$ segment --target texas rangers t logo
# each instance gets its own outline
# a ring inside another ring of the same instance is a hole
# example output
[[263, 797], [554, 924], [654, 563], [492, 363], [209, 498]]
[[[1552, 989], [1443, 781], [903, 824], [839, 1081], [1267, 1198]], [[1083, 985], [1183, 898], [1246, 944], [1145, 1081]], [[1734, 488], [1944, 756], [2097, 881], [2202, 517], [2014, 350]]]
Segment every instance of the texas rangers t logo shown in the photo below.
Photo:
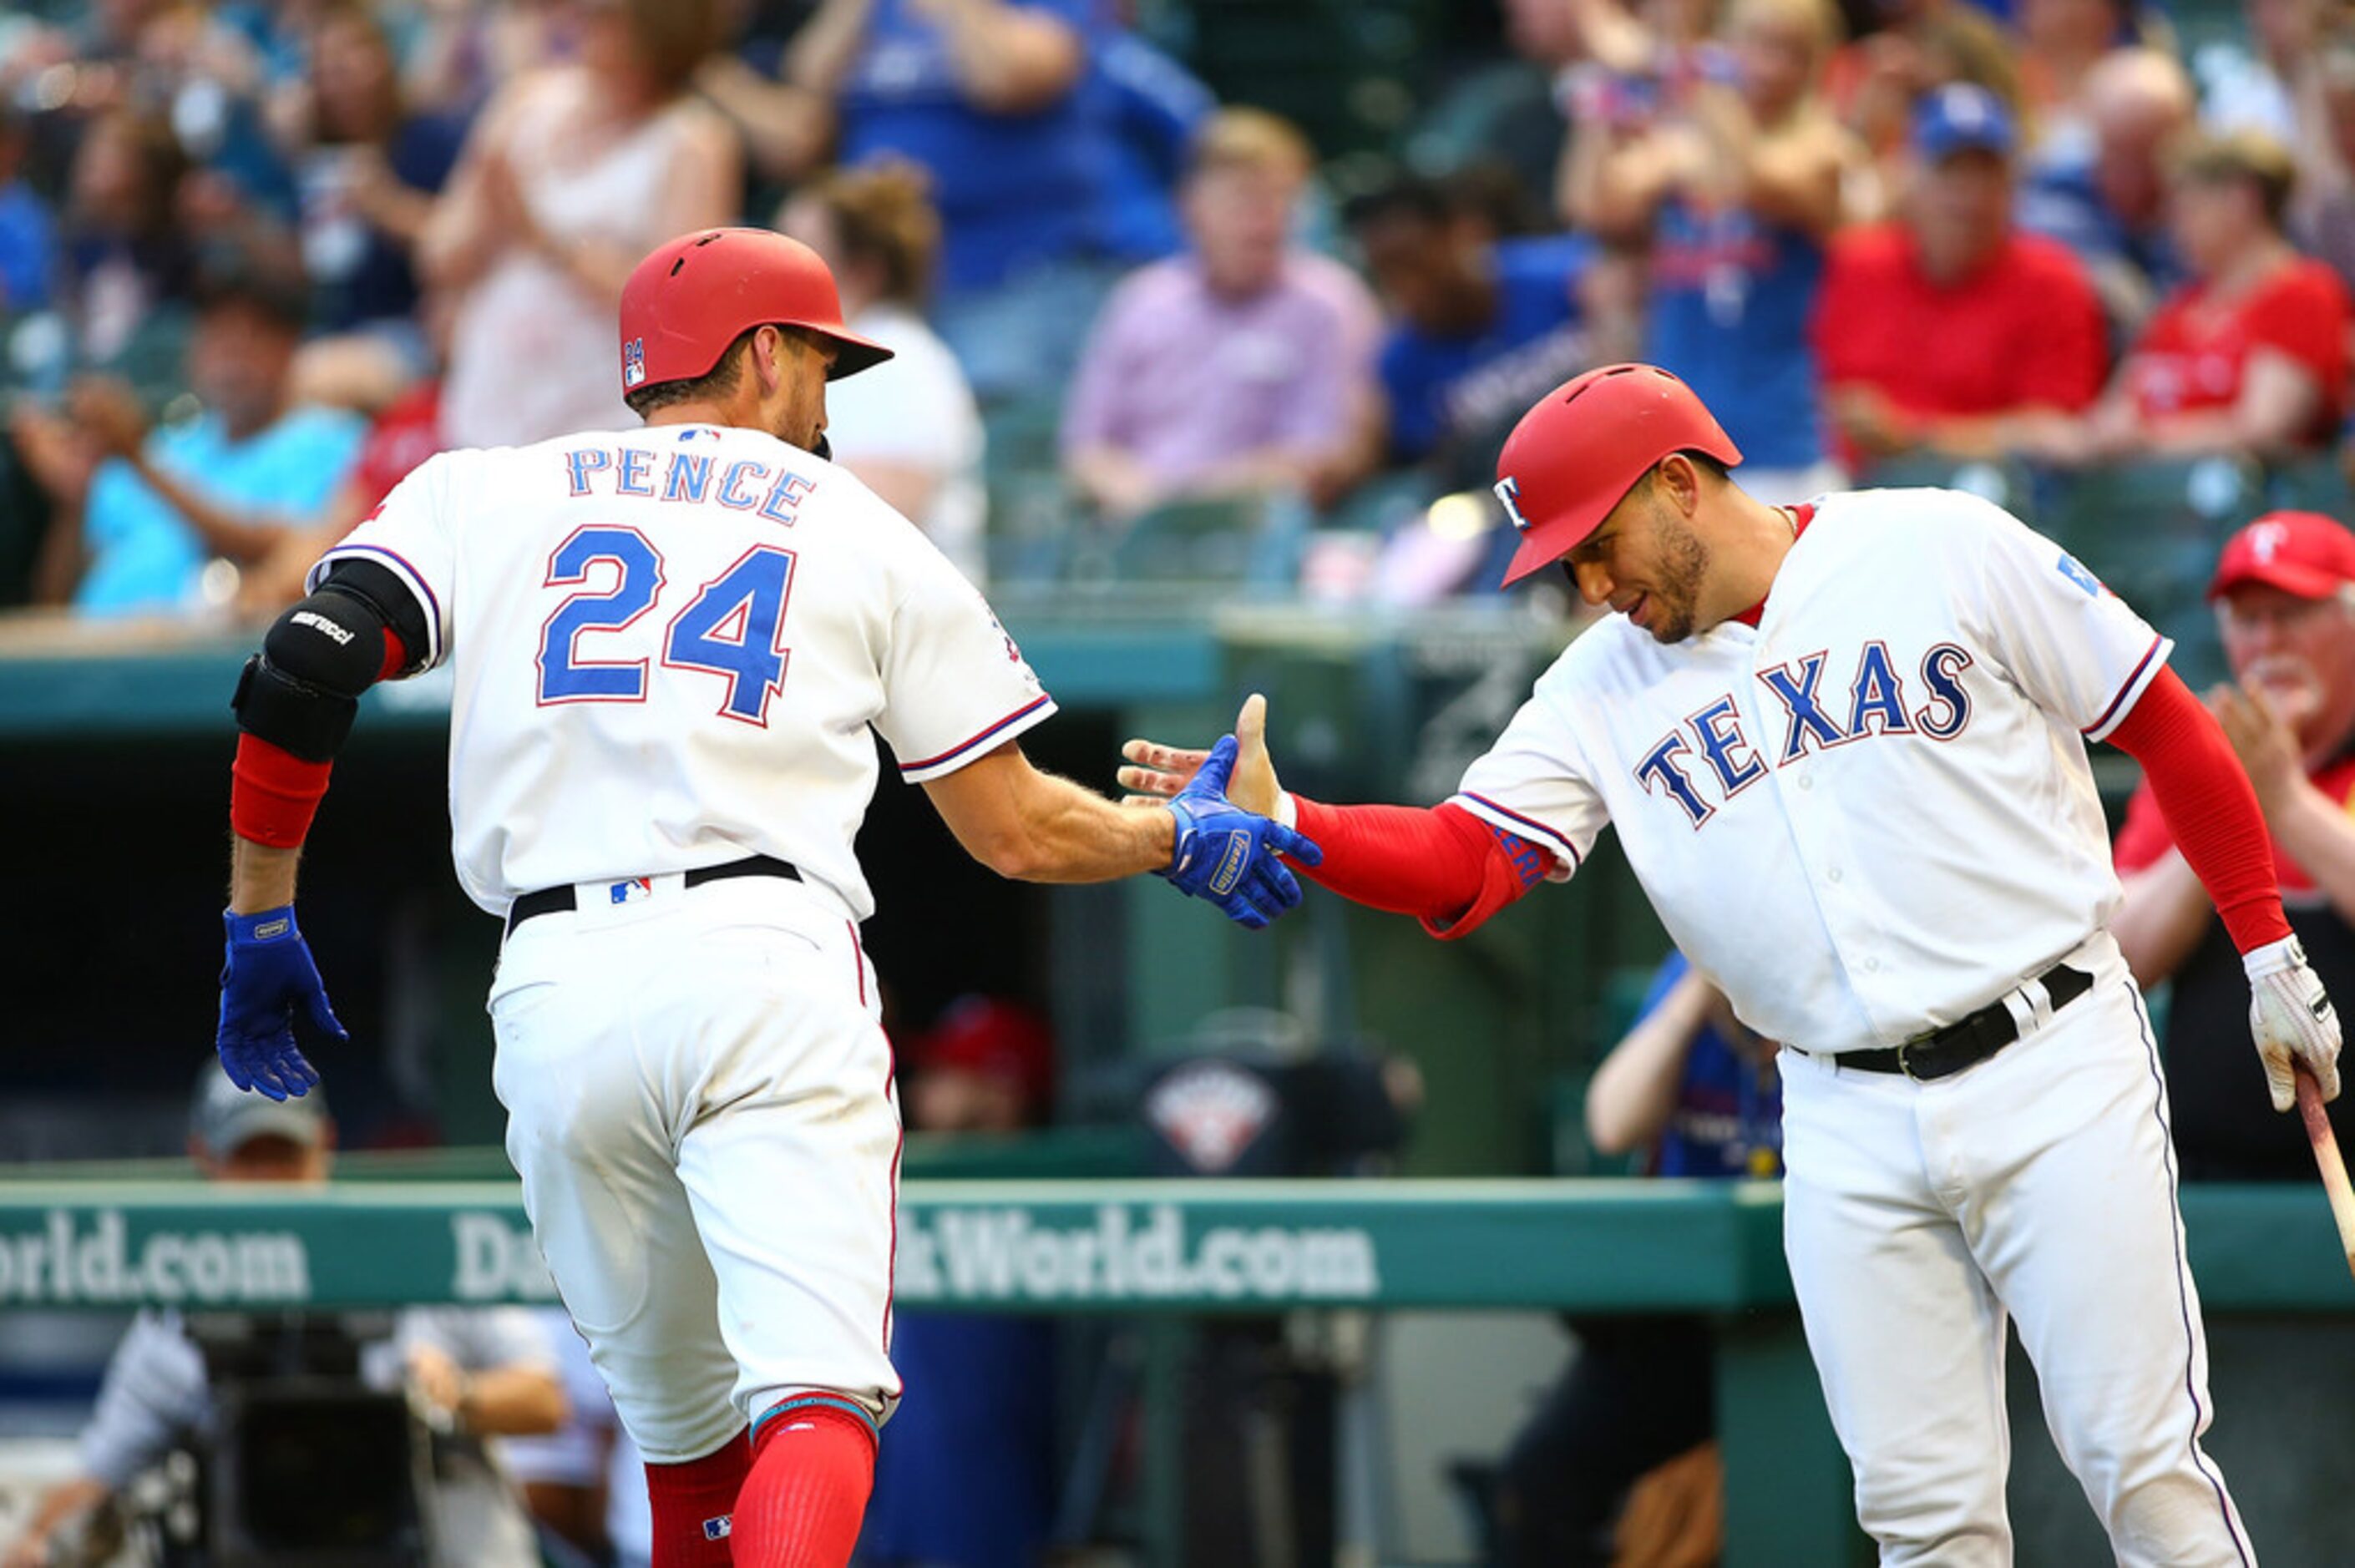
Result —
[[1498, 480], [1493, 488], [1508, 516], [1518, 532], [1525, 534], [1529, 531], [1529, 524], [1518, 506], [1518, 478], [1508, 475]]

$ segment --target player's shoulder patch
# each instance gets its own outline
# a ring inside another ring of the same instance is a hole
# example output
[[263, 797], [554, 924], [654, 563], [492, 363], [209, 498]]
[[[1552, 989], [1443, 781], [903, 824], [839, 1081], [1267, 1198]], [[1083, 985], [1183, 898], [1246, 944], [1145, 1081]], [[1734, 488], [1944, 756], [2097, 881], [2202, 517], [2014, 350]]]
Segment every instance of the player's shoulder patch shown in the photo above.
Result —
[[2105, 591], [2103, 584], [2092, 572], [2064, 549], [2058, 554], [2054, 567], [2062, 577], [2081, 589], [2090, 598], [2099, 598]]

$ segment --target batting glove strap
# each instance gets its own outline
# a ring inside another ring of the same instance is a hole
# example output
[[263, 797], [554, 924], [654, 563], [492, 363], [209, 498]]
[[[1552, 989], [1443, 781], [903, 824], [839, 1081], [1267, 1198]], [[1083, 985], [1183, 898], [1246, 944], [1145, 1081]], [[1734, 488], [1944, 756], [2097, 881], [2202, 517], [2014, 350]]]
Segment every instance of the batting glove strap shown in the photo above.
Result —
[[293, 906], [290, 905], [246, 915], [225, 910], [223, 917], [227, 940], [232, 948], [250, 947], [267, 943], [301, 943], [303, 939], [296, 923]]
[[[2252, 991], [2251, 1023], [2253, 1037], [2264, 1065], [2274, 1109], [2286, 1112], [2296, 1102], [2296, 1073], [2302, 1068], [2315, 1078], [2325, 1100], [2335, 1098], [2340, 1089], [2337, 1062], [2341, 1041], [2340, 1027], [2331, 1001], [2293, 938], [2247, 954]], [[2287, 948], [2287, 962], [2279, 962], [2275, 950]], [[2257, 968], [2262, 954], [2269, 967]]]
[[2298, 938], [2294, 935], [2249, 950], [2243, 954], [2245, 973], [2253, 984], [2263, 976], [2306, 966], [2307, 959]]

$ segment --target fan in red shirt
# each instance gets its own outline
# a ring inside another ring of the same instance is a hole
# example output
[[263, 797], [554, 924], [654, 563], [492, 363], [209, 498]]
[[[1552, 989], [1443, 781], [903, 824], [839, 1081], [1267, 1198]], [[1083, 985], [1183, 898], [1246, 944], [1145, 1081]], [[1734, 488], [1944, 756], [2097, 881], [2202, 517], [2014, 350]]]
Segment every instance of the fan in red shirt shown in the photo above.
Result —
[[2076, 257], [2056, 241], [2018, 232], [2011, 223], [2015, 127], [2001, 101], [1982, 87], [1957, 82], [1933, 92], [1917, 108], [1912, 134], [1917, 166], [1901, 220], [1852, 229], [1834, 238], [1812, 328], [1829, 413], [1852, 471], [1878, 459], [1922, 449], [1961, 457], [1997, 455], [2021, 446], [2033, 429], [2082, 411], [2099, 396], [2106, 368], [2105, 326], [2099, 299]]
[[239, 598], [240, 612], [252, 619], [264, 620], [303, 597], [305, 575], [323, 552], [367, 518], [410, 470], [444, 449], [439, 419], [441, 382], [435, 377], [420, 382], [377, 414], [352, 470], [315, 523], [286, 533], [264, 557], [245, 574]]
[[[2355, 534], [2318, 514], [2277, 511], [2246, 526], [2226, 545], [2208, 592], [2218, 607], [2226, 657], [2239, 685], [2219, 687], [2208, 695], [2252, 780], [2270, 834], [2285, 913], [2325, 985], [2355, 985]], [[2305, 1139], [2259, 1107], [2253, 1116], [2242, 1103], [2254, 1086], [2244, 1047], [2246, 989], [2237, 955], [2180, 854], [2147, 785], [2133, 797], [2113, 853], [2126, 893], [2113, 929], [2139, 983], [2174, 982], [2164, 1040], [2176, 1141], [2187, 1178], [2305, 1181], [2313, 1174]], [[2341, 1141], [2355, 1140], [2355, 1116], [2344, 1097], [2331, 1107]]]
[[2170, 195], [2170, 227], [2194, 280], [2161, 305], [2129, 352], [2076, 448], [2051, 454], [2089, 460], [2134, 455], [2185, 456], [2228, 451], [2267, 456], [2319, 449], [2330, 440], [2345, 407], [2350, 307], [2345, 287], [2325, 264], [2297, 254], [2284, 232], [2283, 217], [2296, 175], [2291, 153], [2261, 132], [2192, 136], [2175, 156]]

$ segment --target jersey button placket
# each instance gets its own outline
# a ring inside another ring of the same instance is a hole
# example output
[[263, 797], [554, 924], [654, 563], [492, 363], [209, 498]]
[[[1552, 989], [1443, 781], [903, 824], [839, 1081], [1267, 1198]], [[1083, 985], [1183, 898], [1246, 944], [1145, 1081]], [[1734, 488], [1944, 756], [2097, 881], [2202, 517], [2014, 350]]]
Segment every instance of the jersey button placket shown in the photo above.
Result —
[[[1869, 951], [1878, 938], [1864, 918], [1860, 900], [1847, 895], [1843, 863], [1853, 856], [1833, 805], [1816, 803], [1817, 775], [1823, 762], [1812, 750], [1776, 771], [1775, 784], [1791, 791], [1785, 798], [1785, 811], [1795, 850], [1809, 880], [1810, 891], [1836, 960], [1850, 978], [1858, 1003], [1869, 1018], [1881, 1012], [1863, 986], [1864, 977], [1879, 975], [1881, 960]], [[1753, 675], [1747, 705], [1763, 744], [1781, 745], [1786, 717], [1756, 673], [1781, 662], [1779, 656], [1762, 645], [1753, 656]]]

